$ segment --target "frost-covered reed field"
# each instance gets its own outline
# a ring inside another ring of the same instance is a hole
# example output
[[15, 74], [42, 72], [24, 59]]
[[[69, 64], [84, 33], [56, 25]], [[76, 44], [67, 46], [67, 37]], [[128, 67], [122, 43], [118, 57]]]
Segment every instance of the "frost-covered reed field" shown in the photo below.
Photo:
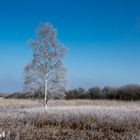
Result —
[[49, 101], [48, 111], [46, 112], [43, 105], [39, 101], [27, 100], [5, 99], [0, 99], [0, 128], [6, 132], [6, 139], [19, 140], [17, 139], [30, 140], [60, 140], [64, 139], [69, 140], [125, 140], [140, 140], [140, 101], [134, 102], [115, 101], [103, 100], [73, 100], [69, 101], [63, 100], [54, 100]]

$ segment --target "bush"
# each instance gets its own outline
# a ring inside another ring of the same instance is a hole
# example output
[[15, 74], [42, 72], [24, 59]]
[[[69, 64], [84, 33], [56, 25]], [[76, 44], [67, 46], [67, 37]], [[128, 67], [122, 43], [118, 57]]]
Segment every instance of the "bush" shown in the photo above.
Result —
[[102, 90], [102, 98], [109, 99], [116, 99], [117, 95], [117, 90], [115, 88], [109, 87], [104, 87]]
[[87, 92], [87, 94], [91, 95], [90, 96], [90, 99], [100, 99], [101, 97], [101, 92], [100, 87], [94, 87], [90, 88]]
[[85, 89], [84, 89], [80, 87], [81, 88], [70, 90], [67, 92], [66, 93], [66, 99], [78, 99], [83, 98], [84, 94], [86, 94], [86, 93]]
[[125, 86], [124, 86], [118, 89], [117, 92], [117, 99], [124, 100], [140, 100], [140, 86], [136, 85], [127, 85]]

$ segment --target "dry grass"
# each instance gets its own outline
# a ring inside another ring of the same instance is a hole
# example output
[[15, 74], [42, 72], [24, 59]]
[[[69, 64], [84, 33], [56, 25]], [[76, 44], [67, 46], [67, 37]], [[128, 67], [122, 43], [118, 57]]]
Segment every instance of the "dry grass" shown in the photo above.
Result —
[[102, 100], [79, 100], [67, 101], [63, 100], [59, 101], [49, 101], [49, 111], [45, 112], [43, 105], [36, 101], [28, 100], [13, 100], [7, 99], [9, 100], [0, 99], [0, 128], [6, 131], [6, 139], [19, 140], [17, 139], [28, 140], [47, 140], [45, 139], [54, 140], [83, 140], [127, 140], [140, 140], [140, 102], [125, 102]]

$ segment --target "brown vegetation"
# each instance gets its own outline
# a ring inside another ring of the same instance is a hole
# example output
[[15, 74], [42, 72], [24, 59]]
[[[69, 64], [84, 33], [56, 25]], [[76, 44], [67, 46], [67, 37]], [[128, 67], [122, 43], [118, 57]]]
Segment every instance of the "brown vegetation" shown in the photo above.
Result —
[[62, 140], [66, 139], [73, 140], [105, 140], [140, 140], [140, 102], [122, 102], [118, 101], [98, 100], [76, 100], [70, 101], [60, 100], [52, 101], [54, 100], [49, 101], [49, 108], [47, 113], [41, 104], [36, 101], [28, 100], [0, 99], [0, 126], [6, 133], [6, 139], [16, 140], [20, 139], [25, 140], [47, 140], [45, 139], [54, 140]]

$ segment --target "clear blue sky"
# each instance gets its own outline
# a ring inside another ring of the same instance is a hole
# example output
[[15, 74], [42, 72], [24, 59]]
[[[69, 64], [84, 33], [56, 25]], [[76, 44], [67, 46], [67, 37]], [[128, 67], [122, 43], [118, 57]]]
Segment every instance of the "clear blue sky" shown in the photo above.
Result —
[[30, 48], [27, 44], [27, 40], [35, 37], [34, 32], [35, 28], [42, 22], [51, 22], [57, 30], [59, 39], [69, 50], [65, 63], [68, 69], [68, 76], [70, 87], [75, 87], [82, 86], [86, 88], [97, 85], [102, 86], [107, 85], [118, 86], [131, 83], [140, 84], [140, 0], [0, 0], [0, 92], [9, 92], [21, 90], [23, 85], [23, 69], [26, 63], [30, 62], [32, 54]]

